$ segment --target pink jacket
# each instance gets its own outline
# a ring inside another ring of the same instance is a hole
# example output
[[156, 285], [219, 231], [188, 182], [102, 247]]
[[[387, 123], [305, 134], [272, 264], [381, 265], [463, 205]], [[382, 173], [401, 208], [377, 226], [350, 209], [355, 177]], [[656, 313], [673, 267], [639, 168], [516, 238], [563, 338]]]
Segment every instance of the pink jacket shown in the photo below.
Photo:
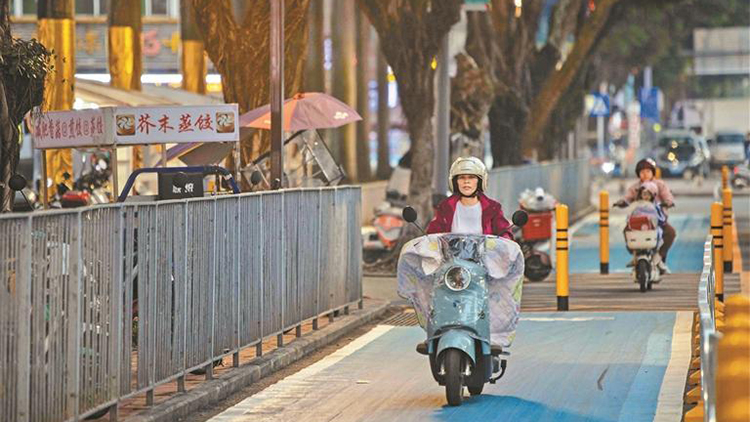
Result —
[[[663, 203], [670, 205], [674, 204], [674, 198], [671, 192], [662, 179], [652, 179], [651, 182], [655, 183], [658, 189], [658, 193], [656, 198], [656, 202], [660, 204]], [[629, 187], [624, 197], [623, 198], [627, 203], [631, 203], [637, 199], [638, 191], [640, 187], [642, 182], [638, 181]]]
[[[496, 235], [510, 226], [510, 223], [505, 218], [503, 214], [501, 204], [493, 200], [481, 193], [478, 195], [482, 210], [482, 222], [483, 234], [490, 235]], [[428, 234], [439, 233], [451, 233], [453, 219], [457, 205], [460, 199], [459, 194], [455, 194], [444, 200], [437, 206], [435, 215], [433, 219], [428, 225], [426, 231]], [[513, 234], [509, 231], [507, 231], [501, 236], [513, 240]]]

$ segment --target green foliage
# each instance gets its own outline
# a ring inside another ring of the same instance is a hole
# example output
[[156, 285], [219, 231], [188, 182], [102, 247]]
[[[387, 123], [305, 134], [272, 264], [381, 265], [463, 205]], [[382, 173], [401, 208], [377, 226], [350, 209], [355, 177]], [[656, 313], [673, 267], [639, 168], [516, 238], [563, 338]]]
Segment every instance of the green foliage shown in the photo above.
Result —
[[0, 70], [5, 86], [9, 110], [9, 118], [16, 124], [20, 122], [28, 111], [42, 103], [44, 90], [44, 86], [46, 75], [54, 69], [51, 61], [52, 53], [43, 45], [35, 39], [25, 40], [10, 38], [0, 42]]

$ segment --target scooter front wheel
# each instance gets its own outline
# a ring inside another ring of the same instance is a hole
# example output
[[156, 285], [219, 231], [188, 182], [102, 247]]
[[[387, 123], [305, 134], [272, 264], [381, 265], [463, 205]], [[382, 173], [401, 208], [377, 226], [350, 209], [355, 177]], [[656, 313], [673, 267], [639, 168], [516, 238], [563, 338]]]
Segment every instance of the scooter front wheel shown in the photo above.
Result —
[[450, 406], [458, 406], [462, 404], [463, 374], [463, 361], [462, 352], [456, 349], [448, 349], [444, 352], [445, 354], [443, 364], [445, 372], [445, 381], [446, 397], [447, 401]]
[[636, 277], [638, 282], [640, 286], [640, 292], [646, 292], [648, 287], [649, 269], [648, 263], [644, 260], [639, 260], [636, 267]]

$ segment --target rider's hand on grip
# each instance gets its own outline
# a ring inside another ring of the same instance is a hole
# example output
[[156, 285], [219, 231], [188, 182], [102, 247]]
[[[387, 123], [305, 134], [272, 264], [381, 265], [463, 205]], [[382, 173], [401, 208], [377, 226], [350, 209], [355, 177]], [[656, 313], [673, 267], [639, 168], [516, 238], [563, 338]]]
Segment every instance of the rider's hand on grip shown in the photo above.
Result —
[[619, 200], [612, 205], [615, 207], [620, 208], [624, 208], [628, 206], [628, 203], [624, 200]]

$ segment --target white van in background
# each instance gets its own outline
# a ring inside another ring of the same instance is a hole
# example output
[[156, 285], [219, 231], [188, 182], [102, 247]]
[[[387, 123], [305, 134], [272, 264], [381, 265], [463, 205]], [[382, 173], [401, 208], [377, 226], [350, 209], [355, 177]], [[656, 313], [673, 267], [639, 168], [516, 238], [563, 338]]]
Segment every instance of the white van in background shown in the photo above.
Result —
[[745, 143], [745, 137], [742, 133], [733, 131], [718, 131], [713, 138], [708, 141], [711, 154], [711, 162], [713, 166], [730, 165], [735, 165], [743, 163], [746, 159], [744, 141]]

